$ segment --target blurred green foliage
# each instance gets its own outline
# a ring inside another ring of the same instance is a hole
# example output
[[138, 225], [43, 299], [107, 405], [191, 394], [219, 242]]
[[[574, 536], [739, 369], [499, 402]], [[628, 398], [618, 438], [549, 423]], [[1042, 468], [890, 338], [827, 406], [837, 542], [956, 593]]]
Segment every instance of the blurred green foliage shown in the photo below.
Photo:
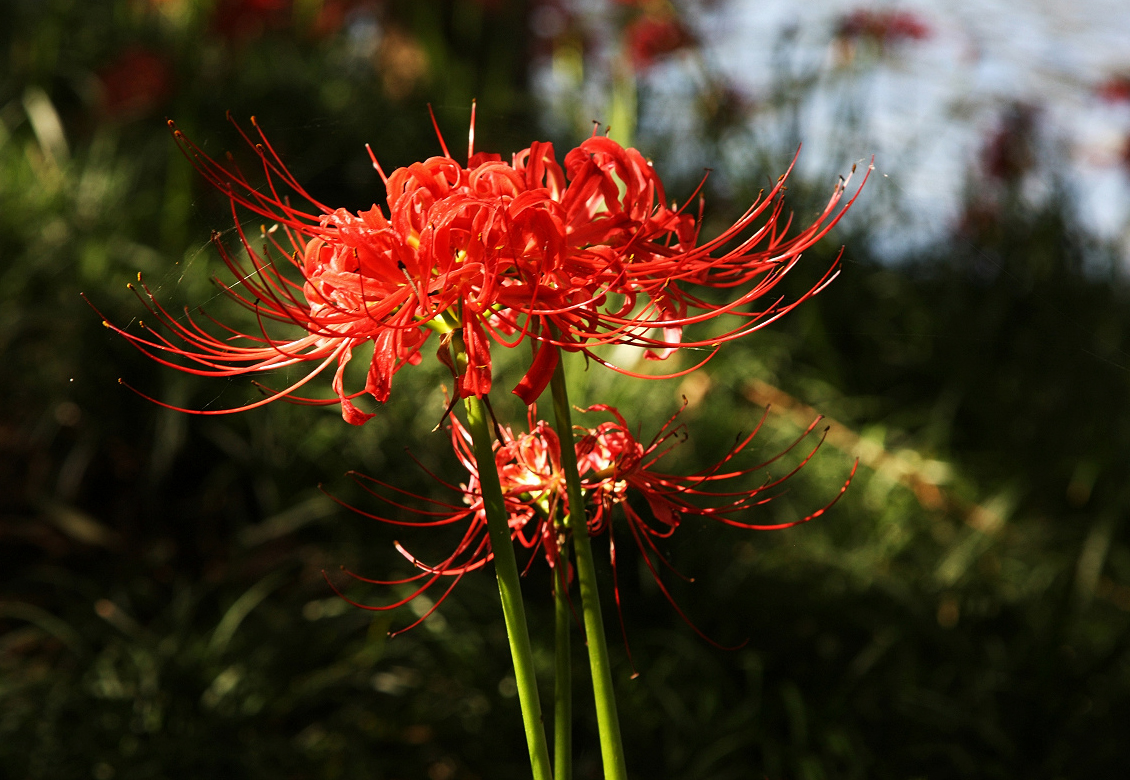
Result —
[[[101, 326], [101, 316], [128, 323], [141, 308], [124, 287], [139, 271], [169, 304], [225, 305], [207, 278], [222, 267], [205, 238], [232, 223], [225, 200], [193, 176], [161, 122], [168, 115], [208, 150], [243, 152], [224, 115], [257, 116], [298, 178], [320, 199], [356, 209], [382, 193], [363, 148], [368, 141], [388, 168], [438, 152], [423, 104], [431, 100], [453, 150], [479, 97], [479, 147], [511, 152], [539, 136], [527, 86], [529, 6], [503, 2], [380, 3], [158, 0], [100, 3], [6, 1], [0, 92], [0, 558], [0, 775], [33, 778], [281, 777], [519, 778], [528, 770], [492, 578], [470, 576], [422, 627], [389, 640], [386, 632], [413, 619], [412, 607], [391, 616], [348, 608], [322, 579], [340, 565], [378, 578], [408, 572], [388, 528], [342, 510], [317, 488], [365, 505], [343, 472], [354, 468], [422, 494], [450, 498], [403, 450], [453, 481], [461, 479], [442, 432], [430, 432], [443, 411], [442, 370], [431, 361], [398, 376], [392, 402], [364, 429], [347, 427], [335, 410], [279, 405], [225, 418], [169, 413], [118, 386], [118, 377], [162, 400], [201, 409], [254, 396], [248, 384], [202, 381], [156, 366]], [[678, 601], [707, 634], [741, 649], [715, 650], [679, 621], [628, 543], [618, 549], [626, 630], [641, 677], [632, 681], [624, 649], [614, 646], [630, 769], [635, 777], [694, 778], [1116, 777], [1126, 767], [1121, 724], [1130, 719], [1130, 545], [1127, 538], [1130, 347], [1126, 284], [1109, 251], [1075, 229], [1062, 198], [1037, 209], [1005, 196], [996, 209], [912, 262], [886, 267], [867, 255], [867, 223], [849, 217], [843, 273], [829, 289], [771, 328], [723, 351], [702, 375], [643, 384], [570, 363], [576, 403], [614, 403], [635, 414], [645, 439], [687, 398], [688, 441], [673, 454], [671, 469], [710, 463], [773, 402], [761, 451], [774, 454], [820, 411], [835, 421], [822, 451], [764, 511], [776, 521], [803, 516], [834, 496], [858, 455], [861, 469], [845, 499], [819, 521], [778, 533], [752, 534], [688, 521], [664, 551], [695, 583], [668, 578]], [[532, 567], [526, 595], [548, 699], [552, 619], [544, 570]], [[600, 776], [591, 701], [578, 674], [578, 778]], [[732, 179], [708, 201], [713, 220], [741, 211], [744, 195]], [[832, 242], [797, 269], [797, 293], [836, 259]], [[792, 192], [802, 218], [825, 192], [817, 185]], [[450, 541], [423, 535], [409, 541], [424, 559]], [[351, 597], [381, 603], [392, 591], [350, 586]], [[497, 406], [520, 420], [517, 403], [499, 399]]]

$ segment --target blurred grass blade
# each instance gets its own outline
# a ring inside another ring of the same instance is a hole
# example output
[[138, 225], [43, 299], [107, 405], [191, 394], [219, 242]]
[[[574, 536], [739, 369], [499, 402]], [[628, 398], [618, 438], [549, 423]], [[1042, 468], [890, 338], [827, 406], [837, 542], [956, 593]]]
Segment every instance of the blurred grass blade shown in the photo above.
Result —
[[81, 635], [67, 623], [60, 618], [37, 606], [22, 602], [0, 602], [0, 618], [15, 619], [22, 620], [32, 624], [62, 641], [66, 646], [76, 653], [83, 654], [85, 647]]
[[69, 160], [70, 154], [60, 117], [47, 93], [41, 87], [29, 86], [23, 93], [23, 105], [34, 133], [43, 152], [56, 166], [61, 166]]
[[255, 525], [246, 528], [239, 533], [239, 540], [243, 546], [250, 547], [285, 536], [308, 524], [325, 518], [333, 514], [339, 507], [333, 500], [324, 495], [319, 494], [289, 509], [272, 516]]
[[208, 646], [209, 654], [219, 654], [224, 652], [241, 623], [283, 580], [285, 570], [277, 570], [269, 574], [247, 590], [232, 604], [216, 626]]

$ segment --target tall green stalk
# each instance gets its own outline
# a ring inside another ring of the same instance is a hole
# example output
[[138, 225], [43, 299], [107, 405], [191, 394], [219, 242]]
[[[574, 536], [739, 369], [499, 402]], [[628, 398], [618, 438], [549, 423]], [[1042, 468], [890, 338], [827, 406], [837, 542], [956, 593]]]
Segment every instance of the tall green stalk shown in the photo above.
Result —
[[[520, 587], [519, 573], [510, 533], [503, 495], [495, 461], [485, 402], [473, 396], [463, 399], [474, 449], [487, 520], [489, 536], [512, 657], [517, 688], [534, 780], [551, 780], [552, 775], [528, 629]], [[453, 335], [452, 349], [457, 365], [466, 363], [465, 347], [457, 330]]]
[[559, 361], [550, 384], [555, 414], [555, 427], [561, 443], [561, 465], [567, 481], [571, 526], [590, 666], [592, 678], [605, 780], [627, 780], [627, 773], [599, 597], [594, 563], [584, 508], [584, 500], [573, 441], [571, 414], [564, 374], [563, 361]]
[[571, 644], [572, 618], [568, 595], [568, 541], [562, 537], [559, 547], [558, 565], [555, 570], [554, 596], [555, 600], [555, 701], [554, 724], [554, 780], [572, 780], [572, 703]]

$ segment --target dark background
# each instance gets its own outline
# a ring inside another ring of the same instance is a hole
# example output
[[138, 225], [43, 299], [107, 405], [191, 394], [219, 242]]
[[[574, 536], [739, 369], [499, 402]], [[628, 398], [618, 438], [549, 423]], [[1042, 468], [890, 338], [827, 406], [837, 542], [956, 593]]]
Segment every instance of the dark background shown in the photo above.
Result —
[[[141, 272], [163, 302], [231, 313], [208, 278], [223, 268], [207, 236], [232, 227], [229, 205], [190, 169], [163, 124], [169, 116], [210, 154], [247, 154], [225, 111], [245, 125], [254, 113], [300, 182], [324, 202], [357, 210], [384, 195], [363, 148], [369, 142], [387, 170], [440, 152], [425, 109], [429, 101], [457, 158], [475, 97], [478, 147], [508, 154], [546, 137], [562, 152], [582, 139], [586, 120], [547, 122], [529, 75], [555, 57], [573, 56], [621, 89], [664, 58], [694, 53], [693, 5], [618, 2], [595, 32], [565, 3], [470, 0], [424, 3], [341, 0], [135, 0], [104, 3], [0, 1], [0, 750], [0, 776], [36, 778], [520, 778], [529, 772], [493, 578], [468, 577], [428, 623], [389, 641], [387, 631], [415, 619], [410, 607], [389, 615], [353, 609], [335, 596], [320, 573], [342, 565], [377, 578], [408, 571], [391, 546], [400, 533], [338, 507], [318, 489], [364, 503], [344, 473], [353, 468], [428, 496], [452, 500], [403, 450], [456, 483], [463, 478], [440, 430], [444, 372], [432, 359], [397, 376], [392, 399], [365, 428], [346, 426], [335, 409], [276, 405], [236, 415], [200, 417], [166, 411], [119, 386], [118, 378], [163, 401], [193, 408], [235, 406], [256, 396], [247, 380], [202, 380], [155, 365], [107, 329], [80, 293], [117, 324], [143, 313], [125, 285]], [[1099, 778], [1124, 776], [1130, 704], [1130, 543], [1128, 289], [1114, 249], [1081, 230], [1065, 197], [1026, 201], [1020, 185], [1034, 167], [1035, 120], [1004, 121], [969, 169], [965, 214], [943, 239], [896, 262], [871, 256], [868, 211], [892, 197], [880, 180], [827, 241], [807, 256], [785, 285], [799, 294], [844, 251], [842, 274], [830, 288], [769, 328], [727, 348], [702, 372], [686, 379], [635, 383], [571, 361], [574, 401], [619, 404], [647, 436], [687, 398], [690, 439], [672, 458], [671, 470], [709, 465], [773, 403], [757, 452], [772, 455], [821, 412], [833, 420], [825, 448], [763, 512], [766, 523], [802, 516], [831, 499], [858, 456], [861, 470], [844, 500], [817, 522], [780, 532], [742, 532], [689, 519], [664, 550], [694, 584], [668, 579], [682, 606], [707, 634], [744, 647], [723, 652], [700, 640], [668, 606], [630, 545], [621, 544], [620, 581], [627, 631], [640, 677], [634, 680], [606, 603], [630, 773], [637, 778]], [[703, 127], [694, 152], [708, 161], [727, 131], [794, 104], [806, 83], [792, 80], [759, 104], [734, 93], [719, 76], [702, 95]], [[725, 171], [708, 181], [706, 233], [726, 225], [790, 160], [797, 138], [758, 150], [757, 172]], [[544, 567], [534, 564], [524, 587], [549, 708], [552, 610]], [[599, 777], [599, 758], [582, 651], [577, 647], [577, 777]], [[844, 22], [828, 42], [891, 58], [915, 36]], [[674, 159], [682, 152], [643, 130], [635, 140], [681, 201], [694, 187]], [[818, 211], [833, 181], [793, 181], [789, 197], [801, 225]], [[657, 111], [643, 85], [609, 104], [610, 117]], [[449, 548], [451, 537], [421, 534], [410, 540], [423, 559]], [[350, 587], [350, 596], [375, 604], [392, 600], [390, 589]], [[612, 65], [584, 59], [611, 40], [623, 43]], [[520, 420], [514, 401], [498, 400], [500, 411]]]

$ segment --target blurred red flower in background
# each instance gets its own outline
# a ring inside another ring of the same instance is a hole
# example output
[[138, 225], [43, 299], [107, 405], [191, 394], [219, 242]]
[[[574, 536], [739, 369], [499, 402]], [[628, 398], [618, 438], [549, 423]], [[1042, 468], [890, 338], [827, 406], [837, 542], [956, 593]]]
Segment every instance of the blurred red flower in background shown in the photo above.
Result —
[[1097, 94], [1106, 101], [1113, 102], [1130, 102], [1130, 74], [1120, 74], [1111, 76], [1100, 84], [1097, 88]]
[[173, 93], [173, 75], [169, 63], [159, 55], [143, 47], [135, 46], [126, 49], [97, 73], [101, 88], [101, 109], [104, 115], [113, 119], [131, 119], [145, 114], [158, 107]]
[[989, 135], [982, 149], [981, 160], [983, 170], [990, 179], [1003, 183], [1015, 183], [1033, 168], [1036, 162], [1036, 138], [1040, 108], [1029, 103], [1013, 103], [1007, 107], [1001, 116], [998, 125]]
[[868, 40], [880, 45], [895, 43], [907, 40], [923, 40], [932, 36], [932, 29], [914, 12], [906, 11], [859, 9], [842, 17], [838, 23], [837, 35], [845, 39]]
[[283, 28], [290, 22], [292, 0], [219, 0], [215, 6], [211, 22], [212, 31], [229, 40], [240, 41], [258, 37], [268, 30]]
[[628, 55], [634, 68], [638, 71], [647, 70], [662, 56], [676, 52], [694, 45], [696, 40], [679, 18], [672, 16], [643, 15], [631, 22], [624, 31]]

